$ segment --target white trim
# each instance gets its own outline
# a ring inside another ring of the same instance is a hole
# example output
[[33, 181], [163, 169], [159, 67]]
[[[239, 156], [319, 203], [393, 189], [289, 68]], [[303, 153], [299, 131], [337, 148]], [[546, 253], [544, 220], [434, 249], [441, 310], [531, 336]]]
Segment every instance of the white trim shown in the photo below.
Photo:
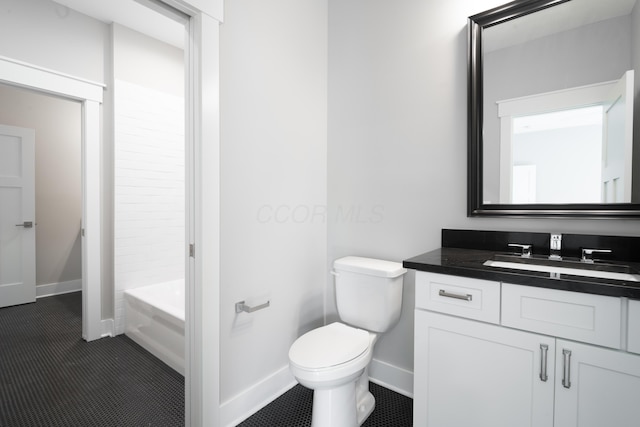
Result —
[[237, 395], [224, 402], [220, 406], [220, 413], [221, 425], [225, 427], [231, 427], [237, 425], [267, 405], [297, 384], [296, 380], [291, 373], [288, 365], [287, 365], [261, 381], [246, 389]]
[[[279, 370], [226, 401], [220, 405], [220, 426], [231, 427], [237, 425], [270, 403], [297, 384], [287, 365]], [[369, 368], [369, 380], [374, 383], [413, 399], [413, 372], [373, 358]]]
[[84, 100], [82, 108], [82, 131], [83, 151], [82, 155], [83, 197], [83, 226], [82, 241], [83, 287], [82, 336], [88, 342], [102, 337], [101, 328], [101, 294], [102, 290], [101, 253], [101, 226], [102, 208], [101, 204], [102, 194], [101, 180], [100, 125], [100, 106], [96, 101]]
[[573, 108], [580, 106], [584, 106], [601, 104], [617, 81], [609, 81], [599, 83], [537, 94], [504, 100], [498, 101], [498, 117], [512, 116], [529, 115]]
[[[187, 202], [187, 243], [195, 245], [194, 257], [187, 256], [185, 345], [185, 423], [191, 427], [220, 427], [220, 323], [219, 319], [220, 297], [220, 180], [219, 59], [219, 21], [203, 13], [186, 10], [192, 16], [187, 27], [189, 34], [186, 52], [186, 90]], [[170, 4], [174, 0], [162, 0]]]
[[84, 230], [82, 264], [83, 271], [82, 336], [85, 340], [90, 341], [101, 337], [101, 227], [100, 148], [101, 131], [100, 126], [100, 106], [104, 87], [98, 84], [43, 68], [38, 66], [0, 57], [0, 81], [81, 101], [82, 105], [82, 121], [83, 215], [83, 226]]
[[38, 285], [36, 287], [36, 298], [46, 297], [80, 291], [82, 290], [82, 279], [76, 279], [74, 280]]
[[413, 372], [379, 360], [373, 359], [369, 367], [369, 373], [370, 381], [410, 398], [413, 398], [413, 383], [414, 377]]
[[101, 321], [101, 337], [115, 337], [115, 333], [114, 324], [115, 326], [114, 319], [109, 318], [111, 319], [105, 319]]
[[105, 85], [87, 80], [35, 65], [5, 57], [0, 56], [0, 80], [5, 81], [13, 85], [35, 88], [41, 91], [57, 94], [61, 94], [66, 97], [81, 100], [89, 100], [98, 102], [102, 102]]

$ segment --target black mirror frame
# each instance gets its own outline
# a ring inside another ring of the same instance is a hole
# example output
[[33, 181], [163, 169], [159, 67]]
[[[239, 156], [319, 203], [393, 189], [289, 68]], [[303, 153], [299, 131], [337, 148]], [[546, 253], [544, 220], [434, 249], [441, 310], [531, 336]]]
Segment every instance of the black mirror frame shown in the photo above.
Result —
[[571, 0], [517, 0], [469, 17], [468, 22], [468, 137], [468, 176], [467, 217], [545, 217], [620, 218], [640, 218], [640, 204], [629, 203], [619, 204], [486, 204], [482, 203], [483, 188], [483, 71], [483, 29], [564, 3]]

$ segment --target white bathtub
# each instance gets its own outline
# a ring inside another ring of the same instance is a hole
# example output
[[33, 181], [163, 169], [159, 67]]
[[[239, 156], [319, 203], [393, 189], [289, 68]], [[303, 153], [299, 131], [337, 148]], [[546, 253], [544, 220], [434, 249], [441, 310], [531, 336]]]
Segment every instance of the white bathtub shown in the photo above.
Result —
[[184, 279], [175, 281], [165, 282], [124, 291], [125, 311], [125, 334], [130, 338], [184, 376], [184, 351], [185, 343], [184, 334], [185, 312], [185, 300]]

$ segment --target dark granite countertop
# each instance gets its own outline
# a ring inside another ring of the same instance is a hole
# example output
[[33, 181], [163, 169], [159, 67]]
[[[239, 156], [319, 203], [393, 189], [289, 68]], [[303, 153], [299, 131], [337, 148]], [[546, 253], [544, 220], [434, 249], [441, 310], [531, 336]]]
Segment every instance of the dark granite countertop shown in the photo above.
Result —
[[[605, 279], [563, 274], [493, 267], [482, 264], [497, 255], [514, 255], [510, 251], [509, 243], [530, 244], [535, 258], [548, 260], [550, 244], [550, 233], [442, 229], [442, 248], [420, 255], [404, 261], [404, 267], [416, 270], [523, 285], [602, 295], [640, 299], [640, 282]], [[573, 259], [577, 261], [583, 248], [608, 249], [610, 253], [597, 254], [601, 262], [614, 264], [621, 263], [629, 266], [636, 271], [640, 271], [640, 237], [567, 234], [562, 234], [562, 255], [565, 260]]]
[[[491, 259], [494, 255], [507, 253], [488, 250], [443, 247], [403, 261], [403, 267], [415, 270], [509, 283], [562, 290], [636, 299], [640, 299], [640, 282], [625, 281], [560, 274], [551, 275], [550, 273], [491, 267], [483, 265], [485, 261]], [[629, 263], [638, 268], [640, 263]]]
[[450, 248], [440, 248], [403, 261], [403, 266], [414, 270], [487, 280], [531, 286], [602, 295], [640, 299], [640, 282], [604, 279], [563, 274], [553, 276], [549, 273], [532, 271], [515, 270], [506, 268], [489, 267], [482, 264], [487, 260], [491, 259], [497, 252], [474, 249]]

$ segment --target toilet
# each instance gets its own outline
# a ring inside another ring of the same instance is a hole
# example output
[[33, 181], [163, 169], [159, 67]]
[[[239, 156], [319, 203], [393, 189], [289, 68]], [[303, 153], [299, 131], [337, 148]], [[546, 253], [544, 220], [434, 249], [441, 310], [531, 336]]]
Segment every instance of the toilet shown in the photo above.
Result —
[[290, 370], [301, 385], [314, 390], [311, 427], [359, 427], [373, 411], [375, 404], [374, 396], [369, 392], [368, 366], [372, 358], [373, 349], [379, 335], [387, 331], [397, 323], [401, 313], [403, 277], [407, 270], [400, 263], [375, 259], [351, 256], [334, 260], [335, 289], [338, 314], [342, 322], [335, 322], [308, 332], [297, 339], [292, 345], [289, 352]]

